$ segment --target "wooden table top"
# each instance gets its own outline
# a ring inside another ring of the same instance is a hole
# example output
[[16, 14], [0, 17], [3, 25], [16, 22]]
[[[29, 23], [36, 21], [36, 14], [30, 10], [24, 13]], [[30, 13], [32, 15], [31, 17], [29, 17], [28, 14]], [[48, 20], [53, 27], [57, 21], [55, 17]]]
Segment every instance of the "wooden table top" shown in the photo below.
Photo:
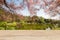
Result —
[[1, 29], [0, 34], [0, 40], [60, 40], [60, 31], [58, 30], [53, 31], [53, 30], [49, 31], [45, 30], [47, 31], [41, 30], [13, 30], [9, 31], [11, 30], [5, 30], [7, 31], [3, 30], [3, 32]]

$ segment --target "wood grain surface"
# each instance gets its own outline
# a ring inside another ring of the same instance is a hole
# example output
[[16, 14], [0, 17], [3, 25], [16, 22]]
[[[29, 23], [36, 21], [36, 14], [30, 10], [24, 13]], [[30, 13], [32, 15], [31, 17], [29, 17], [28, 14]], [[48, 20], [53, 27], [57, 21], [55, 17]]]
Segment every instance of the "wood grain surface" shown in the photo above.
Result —
[[4, 31], [6, 30], [2, 31], [1, 29], [0, 34], [0, 40], [60, 40], [60, 31], [58, 30], [50, 31], [38, 30], [13, 30], [9, 31], [11, 30], [8, 30]]

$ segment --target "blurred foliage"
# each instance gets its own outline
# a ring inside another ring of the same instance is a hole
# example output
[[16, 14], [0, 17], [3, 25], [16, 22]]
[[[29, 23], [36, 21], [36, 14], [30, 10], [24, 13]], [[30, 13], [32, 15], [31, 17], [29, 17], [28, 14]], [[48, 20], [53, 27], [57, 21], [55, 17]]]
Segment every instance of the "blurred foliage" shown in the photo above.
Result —
[[14, 14], [7, 12], [6, 12], [1, 9], [0, 10], [0, 30], [45, 30], [49, 28], [51, 29], [49, 30], [60, 30], [60, 20], [55, 20], [49, 19], [45, 19], [42, 17], [35, 16], [29, 17], [31, 16], [25, 16], [25, 17], [21, 15], [16, 14], [12, 13]]

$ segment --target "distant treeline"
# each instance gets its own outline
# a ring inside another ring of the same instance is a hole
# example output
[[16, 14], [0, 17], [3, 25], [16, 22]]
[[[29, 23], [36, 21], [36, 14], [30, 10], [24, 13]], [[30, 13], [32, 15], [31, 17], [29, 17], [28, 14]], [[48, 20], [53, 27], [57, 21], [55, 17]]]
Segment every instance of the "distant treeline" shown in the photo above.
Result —
[[42, 17], [35, 16], [29, 17], [31, 16], [25, 16], [14, 13], [7, 12], [1, 9], [0, 10], [0, 30], [47, 30], [45, 29], [50, 28], [52, 30], [58, 29], [59, 31], [60, 27], [60, 20], [47, 19], [46, 19]]

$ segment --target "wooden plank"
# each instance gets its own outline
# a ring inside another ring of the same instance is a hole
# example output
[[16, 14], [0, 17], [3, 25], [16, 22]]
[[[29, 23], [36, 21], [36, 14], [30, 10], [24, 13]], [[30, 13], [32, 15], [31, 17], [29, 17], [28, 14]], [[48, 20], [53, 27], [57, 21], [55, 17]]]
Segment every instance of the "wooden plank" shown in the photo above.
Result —
[[14, 30], [10, 31], [8, 30], [4, 31], [6, 30], [2, 31], [1, 29], [0, 34], [0, 40], [60, 40], [60, 31], [59, 30], [51, 31], [38, 30]]

